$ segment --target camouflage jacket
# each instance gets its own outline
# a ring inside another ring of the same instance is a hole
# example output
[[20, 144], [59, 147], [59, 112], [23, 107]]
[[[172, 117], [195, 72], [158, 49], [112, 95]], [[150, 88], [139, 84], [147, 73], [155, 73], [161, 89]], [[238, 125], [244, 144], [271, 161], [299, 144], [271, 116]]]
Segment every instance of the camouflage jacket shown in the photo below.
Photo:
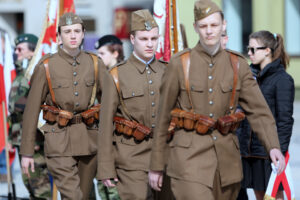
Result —
[[9, 95], [9, 100], [8, 109], [10, 114], [8, 118], [9, 125], [9, 139], [13, 145], [19, 146], [21, 142], [21, 138], [22, 128], [21, 126], [22, 122], [22, 116], [25, 108], [26, 102], [27, 97], [30, 89], [29, 83], [25, 76], [24, 69], [23, 71], [21, 63], [15, 63], [17, 72], [17, 75], [12, 84], [11, 89]]

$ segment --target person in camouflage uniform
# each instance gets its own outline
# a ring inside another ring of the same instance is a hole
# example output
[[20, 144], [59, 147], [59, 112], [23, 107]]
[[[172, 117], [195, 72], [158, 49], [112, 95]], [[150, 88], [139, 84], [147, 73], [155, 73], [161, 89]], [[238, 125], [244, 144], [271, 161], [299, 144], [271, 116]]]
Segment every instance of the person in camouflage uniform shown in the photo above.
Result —
[[[14, 81], [13, 81], [9, 96], [9, 109], [10, 115], [8, 119], [9, 123], [10, 123], [9, 138], [11, 145], [19, 150], [21, 142], [22, 133], [22, 129], [21, 125], [23, 120], [22, 117], [25, 107], [26, 101], [29, 91], [29, 82], [24, 75], [29, 62], [34, 54], [34, 52], [38, 39], [35, 35], [31, 34], [23, 34], [18, 36], [15, 40], [15, 46], [16, 44], [15, 52], [16, 60], [15, 64], [17, 75]], [[42, 132], [37, 129], [37, 138], [36, 142], [34, 158], [35, 164], [35, 172], [31, 173], [29, 178], [24, 174], [22, 174], [22, 178], [25, 185], [30, 195], [30, 199], [51, 199], [51, 187], [49, 175], [44, 157], [43, 143], [44, 139]], [[21, 158], [20, 154], [18, 158]]]

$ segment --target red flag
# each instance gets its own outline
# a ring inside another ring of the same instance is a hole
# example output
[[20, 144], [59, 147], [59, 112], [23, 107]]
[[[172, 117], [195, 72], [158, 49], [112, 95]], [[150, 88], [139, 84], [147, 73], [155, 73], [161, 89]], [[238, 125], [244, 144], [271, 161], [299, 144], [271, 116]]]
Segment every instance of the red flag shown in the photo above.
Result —
[[[13, 62], [13, 58], [12, 47], [10, 43], [10, 40], [7, 33], [3, 35], [0, 34], [0, 99], [1, 105], [3, 101], [5, 104], [5, 108], [4, 112], [1, 106], [0, 113], [0, 152], [2, 151], [5, 146], [5, 137], [4, 132], [6, 127], [7, 131], [8, 129], [8, 124], [5, 128], [4, 121], [3, 116], [7, 116], [8, 114], [7, 106], [8, 98], [12, 82], [16, 76], [15, 68]], [[4, 52], [2, 50], [3, 48]]]

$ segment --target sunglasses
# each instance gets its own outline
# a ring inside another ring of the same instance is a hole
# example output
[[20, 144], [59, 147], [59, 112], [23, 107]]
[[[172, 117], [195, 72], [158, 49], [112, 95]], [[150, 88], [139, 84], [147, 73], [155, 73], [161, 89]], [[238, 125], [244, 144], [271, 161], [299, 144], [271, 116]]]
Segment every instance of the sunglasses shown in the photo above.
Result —
[[253, 54], [255, 54], [257, 50], [262, 50], [268, 48], [266, 47], [247, 47], [247, 52], [249, 52], [249, 51]]

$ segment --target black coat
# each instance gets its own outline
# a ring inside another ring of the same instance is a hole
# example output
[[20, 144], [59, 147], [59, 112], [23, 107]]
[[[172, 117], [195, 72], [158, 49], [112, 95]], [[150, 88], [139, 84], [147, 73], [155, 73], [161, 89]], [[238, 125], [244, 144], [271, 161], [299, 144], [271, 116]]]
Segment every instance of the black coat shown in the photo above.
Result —
[[[257, 74], [257, 81], [262, 92], [276, 121], [277, 129], [281, 150], [284, 154], [287, 151], [289, 146], [294, 120], [292, 116], [293, 114], [293, 105], [295, 92], [294, 81], [293, 79], [285, 70], [279, 59], [278, 59], [270, 63], [261, 71], [259, 70], [259, 66], [251, 65], [252, 71], [257, 73], [257, 69], [259, 73], [253, 75], [256, 76]], [[239, 138], [240, 144], [241, 155], [244, 157], [262, 157], [267, 158], [269, 154], [265, 150], [258, 139], [255, 133], [251, 131], [251, 128], [246, 119], [241, 124], [240, 128], [236, 131]]]

